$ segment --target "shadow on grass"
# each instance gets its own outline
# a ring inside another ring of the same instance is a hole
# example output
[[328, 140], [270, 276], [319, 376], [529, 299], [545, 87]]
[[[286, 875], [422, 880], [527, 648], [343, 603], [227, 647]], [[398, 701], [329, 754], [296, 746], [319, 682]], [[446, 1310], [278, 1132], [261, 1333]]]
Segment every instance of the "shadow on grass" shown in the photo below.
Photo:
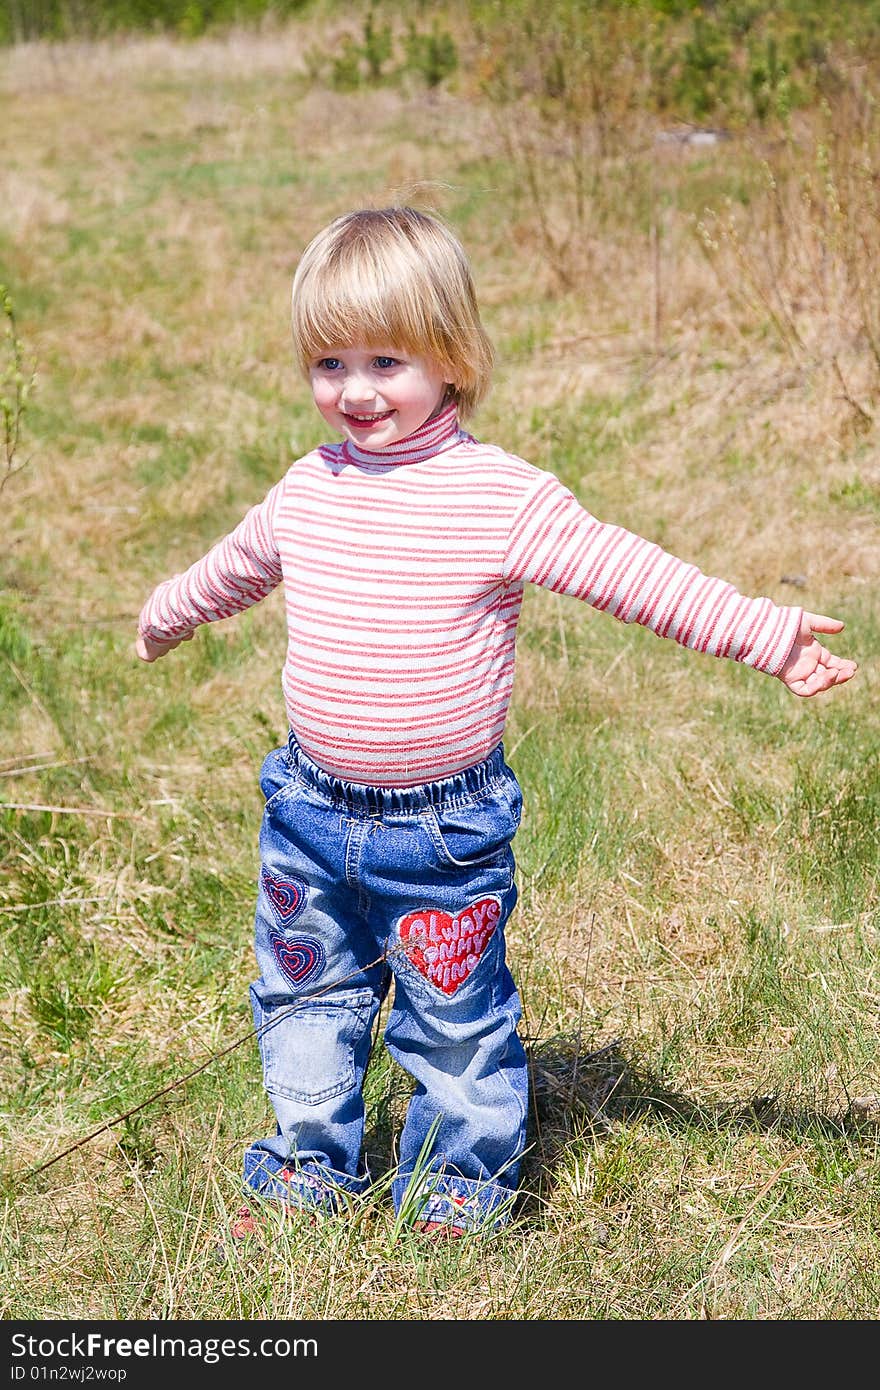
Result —
[[543, 1201], [554, 1184], [554, 1172], [572, 1141], [592, 1138], [598, 1140], [620, 1126], [655, 1121], [668, 1130], [715, 1132], [772, 1132], [793, 1139], [821, 1136], [838, 1140], [864, 1138], [867, 1130], [876, 1136], [880, 1109], [854, 1102], [837, 1113], [786, 1102], [776, 1095], [754, 1095], [738, 1102], [698, 1100], [672, 1088], [638, 1059], [628, 1056], [624, 1041], [618, 1040], [592, 1052], [581, 1052], [576, 1039], [561, 1035], [527, 1044], [531, 1091], [528, 1144], [522, 1172], [520, 1214], [526, 1217], [539, 1207], [538, 1191], [543, 1190]]
[[[875, 1137], [880, 1115], [878, 1108], [863, 1109], [857, 1102], [837, 1113], [803, 1104], [788, 1103], [776, 1095], [755, 1095], [734, 1102], [696, 1099], [669, 1086], [620, 1039], [589, 1053], [581, 1050], [576, 1037], [560, 1036], [526, 1042], [531, 1092], [526, 1154], [522, 1165], [517, 1212], [525, 1220], [537, 1218], [555, 1186], [557, 1171], [572, 1143], [599, 1142], [621, 1127], [660, 1123], [667, 1131], [717, 1133], [773, 1132], [795, 1140], [809, 1137], [842, 1140], [865, 1138], [866, 1132]], [[396, 1146], [412, 1084], [398, 1067], [387, 1068], [368, 1108], [369, 1122], [363, 1146], [374, 1182], [393, 1170], [397, 1159]]]

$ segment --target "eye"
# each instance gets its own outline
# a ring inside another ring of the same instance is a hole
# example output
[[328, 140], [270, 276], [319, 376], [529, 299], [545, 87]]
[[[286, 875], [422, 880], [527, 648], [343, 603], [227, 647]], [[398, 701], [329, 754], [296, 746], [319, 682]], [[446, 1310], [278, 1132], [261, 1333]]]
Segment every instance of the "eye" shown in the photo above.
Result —
[[387, 369], [398, 365], [398, 359], [388, 356], [380, 355], [374, 359], [376, 367], [380, 369]]
[[319, 369], [329, 371], [334, 371], [338, 370], [343, 366], [339, 359], [332, 357], [326, 357], [318, 360], [316, 364]]

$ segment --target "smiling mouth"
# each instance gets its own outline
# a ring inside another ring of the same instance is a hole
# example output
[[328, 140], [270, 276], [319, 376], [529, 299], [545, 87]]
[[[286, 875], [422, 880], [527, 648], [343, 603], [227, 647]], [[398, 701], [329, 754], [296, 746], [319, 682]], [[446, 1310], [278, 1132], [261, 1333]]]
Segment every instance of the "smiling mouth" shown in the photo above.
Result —
[[365, 425], [372, 424], [382, 421], [391, 417], [394, 412], [390, 409], [382, 412], [368, 413], [362, 413], [344, 412], [345, 418], [355, 424]]

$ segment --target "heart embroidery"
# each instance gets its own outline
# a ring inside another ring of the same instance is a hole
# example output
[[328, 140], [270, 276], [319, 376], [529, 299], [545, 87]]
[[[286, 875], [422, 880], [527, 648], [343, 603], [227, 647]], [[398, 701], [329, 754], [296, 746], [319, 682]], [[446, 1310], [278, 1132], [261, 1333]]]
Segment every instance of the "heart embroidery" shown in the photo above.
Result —
[[264, 864], [261, 868], [261, 882], [275, 916], [282, 928], [287, 928], [299, 915], [306, 905], [308, 894], [308, 884], [300, 878], [276, 876]]
[[309, 978], [323, 970], [326, 958], [323, 946], [316, 939], [306, 936], [289, 939], [270, 927], [269, 936], [272, 950], [279, 968], [286, 978], [295, 985], [299, 985]]
[[409, 913], [398, 921], [398, 934], [409, 960], [430, 983], [447, 995], [452, 995], [476, 968], [501, 917], [500, 899], [494, 897], [486, 897], [470, 904], [455, 916], [428, 908]]

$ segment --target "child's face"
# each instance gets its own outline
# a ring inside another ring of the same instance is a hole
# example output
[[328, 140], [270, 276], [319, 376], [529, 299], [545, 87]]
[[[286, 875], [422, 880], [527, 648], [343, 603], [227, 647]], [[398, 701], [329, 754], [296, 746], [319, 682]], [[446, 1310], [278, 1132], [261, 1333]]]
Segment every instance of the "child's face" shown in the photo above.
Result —
[[430, 359], [401, 351], [390, 345], [332, 347], [311, 363], [309, 376], [315, 404], [328, 425], [358, 446], [368, 450], [379, 450], [408, 436], [442, 408], [447, 385], [442, 372]]

